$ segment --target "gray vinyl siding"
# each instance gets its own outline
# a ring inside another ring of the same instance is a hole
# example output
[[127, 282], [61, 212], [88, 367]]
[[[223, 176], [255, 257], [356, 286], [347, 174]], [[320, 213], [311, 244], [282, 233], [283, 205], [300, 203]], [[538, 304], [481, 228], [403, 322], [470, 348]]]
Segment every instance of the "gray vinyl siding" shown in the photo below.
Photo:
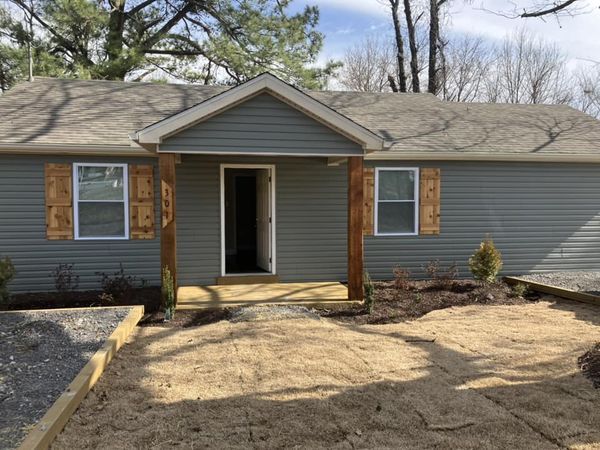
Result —
[[[14, 156], [0, 155], [0, 257], [10, 256], [18, 272], [10, 287], [12, 292], [27, 292], [54, 290], [53, 280], [49, 273], [60, 263], [74, 264], [74, 272], [80, 276], [79, 289], [94, 289], [98, 287], [98, 277], [95, 272], [113, 272], [119, 269], [119, 263], [123, 264], [126, 274], [144, 278], [150, 284], [157, 285], [160, 281], [160, 245], [157, 228], [157, 237], [153, 240], [88, 240], [84, 241], [68, 240], [58, 240], [50, 241], [45, 239], [45, 197], [44, 164], [48, 162], [70, 163], [77, 162], [102, 162], [140, 164], [155, 164], [155, 158], [121, 158]], [[156, 224], [159, 224], [159, 201], [156, 203]], [[159, 192], [157, 187], [156, 198], [158, 199]]]
[[361, 146], [297, 110], [268, 94], [261, 94], [246, 101], [207, 120], [190, 127], [166, 139], [160, 145], [160, 151], [181, 152], [208, 152], [222, 154], [232, 154], [255, 153], [264, 154], [359, 155], [363, 154]]
[[[397, 264], [409, 269], [417, 277], [422, 275], [421, 266], [431, 259], [440, 259], [445, 265], [457, 262], [462, 276], [468, 276], [467, 260], [488, 232], [504, 255], [504, 274], [566, 270], [600, 270], [600, 166], [591, 164], [447, 162], [367, 162], [376, 166], [436, 167], [441, 169], [441, 234], [437, 236], [373, 236], [365, 238], [366, 266], [373, 278], [391, 278], [393, 266]], [[323, 157], [260, 157], [183, 155], [181, 164], [177, 164], [177, 224], [179, 279], [180, 285], [213, 284], [220, 273], [220, 163], [260, 163], [276, 165], [276, 271], [284, 282], [346, 280], [347, 166], [329, 167]], [[126, 272], [157, 284], [160, 280], [159, 217], [158, 191], [156, 209], [157, 239], [145, 241], [47, 241], [45, 237], [44, 162], [72, 162], [155, 163], [153, 159], [16, 156], [0, 156], [0, 256], [11, 256], [19, 274], [11, 285], [13, 292], [53, 290], [50, 272], [60, 263], [73, 263], [82, 289], [97, 288], [97, 272], [114, 272], [122, 262]]]
[[346, 278], [347, 243], [346, 224], [347, 181], [345, 165], [337, 167], [329, 167], [325, 158], [267, 157], [262, 158], [244, 157], [221, 157], [190, 155], [183, 155], [181, 164], [177, 166], [177, 204], [178, 276], [180, 285], [214, 284], [215, 278], [221, 275], [220, 238], [220, 163], [275, 164], [276, 212], [276, 270], [282, 282], [342, 280]]
[[441, 232], [439, 236], [408, 236], [400, 237], [374, 236], [365, 238], [366, 266], [374, 278], [391, 278], [393, 266], [397, 264], [408, 269], [416, 276], [423, 276], [422, 265], [432, 259], [439, 259], [446, 265], [457, 262], [461, 276], [469, 276], [467, 260], [487, 233], [491, 234], [504, 259], [503, 275], [551, 271], [600, 270], [600, 166], [591, 164], [427, 162], [379, 162], [368, 163], [374, 166], [434, 167], [441, 168]]

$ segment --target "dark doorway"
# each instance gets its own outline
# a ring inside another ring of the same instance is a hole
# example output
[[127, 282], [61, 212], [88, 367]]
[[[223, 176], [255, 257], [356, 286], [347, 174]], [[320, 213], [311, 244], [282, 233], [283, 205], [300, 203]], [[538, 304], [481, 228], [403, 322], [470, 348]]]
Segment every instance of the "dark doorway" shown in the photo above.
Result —
[[264, 195], [257, 183], [265, 173], [265, 169], [226, 168], [224, 172], [225, 204], [225, 270], [226, 274], [247, 273], [262, 273], [269, 272], [269, 268], [260, 263], [258, 241], [258, 228], [261, 221], [259, 217], [260, 208], [258, 208], [257, 195]]

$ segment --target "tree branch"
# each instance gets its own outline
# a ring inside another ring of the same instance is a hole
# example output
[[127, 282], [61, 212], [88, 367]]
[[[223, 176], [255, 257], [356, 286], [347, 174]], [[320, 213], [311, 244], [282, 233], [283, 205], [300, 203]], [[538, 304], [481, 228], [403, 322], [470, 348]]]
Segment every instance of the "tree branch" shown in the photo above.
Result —
[[579, 0], [567, 0], [554, 6], [550, 8], [540, 10], [532, 12], [525, 12], [520, 15], [521, 18], [525, 18], [538, 17], [551, 14], [554, 14], [568, 7], [573, 4]]

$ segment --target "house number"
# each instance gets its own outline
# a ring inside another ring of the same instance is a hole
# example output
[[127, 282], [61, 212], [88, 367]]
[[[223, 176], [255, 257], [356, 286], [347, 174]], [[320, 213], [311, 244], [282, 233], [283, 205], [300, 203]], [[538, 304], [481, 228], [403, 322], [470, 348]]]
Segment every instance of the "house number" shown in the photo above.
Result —
[[171, 186], [167, 183], [161, 179], [162, 201], [162, 228], [164, 228], [168, 225], [174, 220], [173, 199], [173, 192]]

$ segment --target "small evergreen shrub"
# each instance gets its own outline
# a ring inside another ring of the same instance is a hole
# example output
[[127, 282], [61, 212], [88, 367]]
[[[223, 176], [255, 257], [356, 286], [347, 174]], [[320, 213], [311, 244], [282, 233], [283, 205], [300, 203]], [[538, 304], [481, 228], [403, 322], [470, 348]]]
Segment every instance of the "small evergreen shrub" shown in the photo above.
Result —
[[527, 285], [527, 284], [519, 282], [515, 284], [511, 287], [512, 293], [514, 297], [519, 297], [523, 298], [524, 297], [529, 293], [529, 289]]
[[367, 312], [369, 315], [373, 312], [375, 300], [374, 295], [374, 285], [370, 276], [368, 272], [365, 272], [364, 277], [364, 305]]
[[407, 269], [405, 269], [399, 266], [395, 266], [393, 269], [394, 281], [395, 287], [400, 290], [408, 290], [409, 286], [411, 272]]
[[73, 292], [79, 287], [79, 276], [74, 273], [74, 264], [60, 264], [51, 272], [50, 276], [53, 277], [55, 289], [64, 297]]
[[175, 298], [174, 279], [168, 267], [169, 266], [165, 266], [162, 273], [162, 286], [161, 290], [162, 300], [165, 311], [165, 321], [169, 321], [174, 317], [175, 309]]
[[16, 271], [12, 262], [10, 258], [6, 257], [4, 259], [0, 259], [0, 303], [5, 303], [9, 301], [10, 295], [8, 288], [9, 282], [15, 277]]
[[496, 281], [496, 278], [503, 265], [502, 256], [499, 250], [496, 248], [492, 239], [488, 237], [482, 241], [479, 248], [469, 259], [469, 266], [474, 278], [479, 281], [492, 283]]

